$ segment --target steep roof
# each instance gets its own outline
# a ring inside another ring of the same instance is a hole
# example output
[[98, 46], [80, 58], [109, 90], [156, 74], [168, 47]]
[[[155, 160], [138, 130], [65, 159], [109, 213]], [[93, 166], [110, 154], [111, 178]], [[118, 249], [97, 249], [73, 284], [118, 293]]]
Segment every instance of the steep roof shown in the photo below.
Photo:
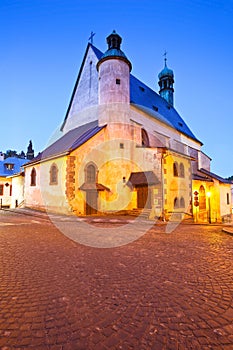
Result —
[[69, 153], [79, 147], [104, 128], [106, 126], [98, 127], [98, 121], [94, 121], [83, 125], [71, 130], [52, 144], [49, 146], [36, 157], [26, 164], [26, 166], [48, 159], [48, 158], [61, 156]]
[[178, 113], [174, 107], [170, 105], [167, 101], [141, 81], [132, 75], [130, 75], [130, 100], [131, 104], [135, 105], [142, 110], [148, 113], [153, 117], [157, 119], [191, 138], [199, 142], [200, 142], [194, 135], [185, 122]]
[[[202, 144], [195, 136], [192, 132], [188, 126], [178, 113], [174, 107], [167, 103], [167, 101], [145, 84], [130, 73], [130, 103], [138, 108], [139, 108], [149, 114], [156, 119], [166, 124], [189, 137]], [[66, 114], [64, 121], [61, 127], [61, 131], [65, 124], [69, 114], [75, 94], [80, 78], [88, 51], [90, 47], [91, 47], [97, 58], [99, 60], [103, 57], [104, 53], [90, 43], [87, 46], [77, 79], [74, 87], [69, 105]]]
[[[22, 170], [22, 166], [29, 161], [27, 160], [29, 159], [25, 159], [14, 157], [9, 157], [0, 162], [0, 175], [1, 177], [5, 177], [13, 175], [18, 173]], [[12, 169], [9, 169], [8, 164], [12, 165]]]

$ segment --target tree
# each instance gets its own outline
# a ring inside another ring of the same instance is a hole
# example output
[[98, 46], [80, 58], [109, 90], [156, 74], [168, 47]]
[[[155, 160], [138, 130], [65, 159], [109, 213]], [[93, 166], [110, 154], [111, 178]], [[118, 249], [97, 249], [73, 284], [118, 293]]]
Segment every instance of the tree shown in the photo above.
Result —
[[17, 151], [13, 150], [7, 150], [5, 154], [5, 158], [14, 157], [18, 157]]

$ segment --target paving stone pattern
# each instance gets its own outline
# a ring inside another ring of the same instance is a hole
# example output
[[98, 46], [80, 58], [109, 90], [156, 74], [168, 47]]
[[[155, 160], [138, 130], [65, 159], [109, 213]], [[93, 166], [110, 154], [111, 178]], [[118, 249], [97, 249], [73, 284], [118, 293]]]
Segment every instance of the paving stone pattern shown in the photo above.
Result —
[[[233, 254], [233, 237], [223, 232], [221, 226], [179, 225], [173, 233], [166, 234], [164, 225], [152, 227], [146, 234], [136, 241], [127, 245], [115, 248], [91, 248], [72, 241], [57, 230], [49, 220], [31, 216], [6, 213], [0, 215], [0, 350], [18, 349], [49, 350], [82, 350], [129, 349], [178, 350], [233, 349]], [[111, 228], [111, 223], [106, 222], [107, 227]]]

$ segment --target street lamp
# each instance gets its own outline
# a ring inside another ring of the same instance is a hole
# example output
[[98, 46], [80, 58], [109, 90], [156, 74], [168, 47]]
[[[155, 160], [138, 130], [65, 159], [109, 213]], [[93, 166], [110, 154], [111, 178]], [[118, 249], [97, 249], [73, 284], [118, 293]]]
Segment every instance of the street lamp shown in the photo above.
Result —
[[207, 192], [208, 202], [208, 218], [210, 224], [211, 222], [211, 201], [210, 203], [211, 192]]

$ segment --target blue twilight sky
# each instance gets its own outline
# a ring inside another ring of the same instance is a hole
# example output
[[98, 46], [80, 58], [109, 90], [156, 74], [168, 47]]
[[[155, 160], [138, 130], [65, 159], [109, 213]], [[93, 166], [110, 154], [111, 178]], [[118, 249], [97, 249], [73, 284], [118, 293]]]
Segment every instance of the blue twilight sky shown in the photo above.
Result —
[[106, 0], [0, 0], [0, 109], [1, 127], [0, 150], [14, 149], [18, 151], [25, 151], [31, 138], [36, 152], [43, 150], [54, 131], [63, 121], [91, 31], [95, 32], [94, 43], [100, 50], [107, 51], [106, 38], [114, 29], [123, 37], [122, 48], [134, 67], [131, 73], [158, 92], [158, 74], [164, 66], [163, 53], [167, 49], [168, 67], [173, 69], [175, 76], [175, 107], [189, 126], [197, 138], [204, 143], [203, 151], [212, 158], [212, 171], [224, 177], [233, 175], [232, 155], [233, 147], [233, 110], [232, 106], [233, 60], [233, 0], [147, 0], [141, 1], [133, 0]]

